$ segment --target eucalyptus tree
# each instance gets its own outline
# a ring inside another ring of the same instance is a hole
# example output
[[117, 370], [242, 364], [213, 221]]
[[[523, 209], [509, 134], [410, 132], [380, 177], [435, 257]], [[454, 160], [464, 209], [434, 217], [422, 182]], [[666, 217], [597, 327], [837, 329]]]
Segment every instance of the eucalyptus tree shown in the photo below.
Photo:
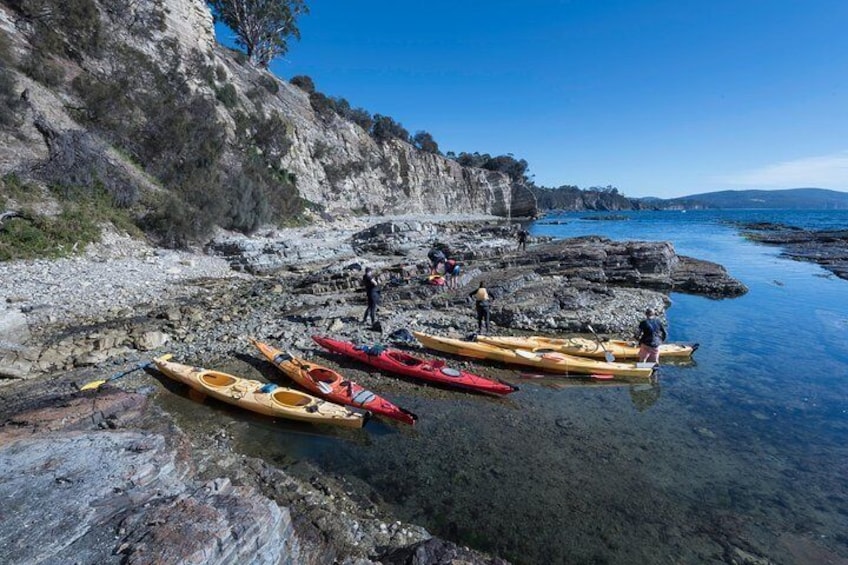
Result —
[[264, 68], [277, 56], [285, 54], [288, 49], [288, 40], [291, 36], [299, 40], [300, 32], [295, 20], [299, 15], [308, 13], [308, 8], [303, 0], [207, 0], [217, 21], [221, 21], [232, 29], [236, 35], [236, 44], [244, 48], [251, 63]]

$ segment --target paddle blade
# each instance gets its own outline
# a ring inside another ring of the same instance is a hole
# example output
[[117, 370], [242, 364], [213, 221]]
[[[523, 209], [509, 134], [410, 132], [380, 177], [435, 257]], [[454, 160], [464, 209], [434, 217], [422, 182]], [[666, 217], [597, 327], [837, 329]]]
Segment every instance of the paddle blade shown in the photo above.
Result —
[[616, 358], [615, 358], [614, 354], [606, 350], [605, 354], [605, 358], [606, 362], [610, 363], [614, 362]]
[[[79, 391], [97, 389], [106, 383], [121, 378], [138, 370], [146, 368], [152, 365], [155, 362], [149, 361], [141, 363], [130, 369], [116, 374], [106, 379], [98, 380], [87, 383], [80, 388]], [[166, 354], [156, 359], [156, 361], [166, 361], [172, 358], [173, 354]]]

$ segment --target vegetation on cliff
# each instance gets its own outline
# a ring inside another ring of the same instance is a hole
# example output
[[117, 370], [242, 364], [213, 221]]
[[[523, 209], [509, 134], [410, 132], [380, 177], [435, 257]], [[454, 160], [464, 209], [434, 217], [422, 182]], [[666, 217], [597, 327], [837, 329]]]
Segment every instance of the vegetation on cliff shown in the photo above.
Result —
[[300, 38], [300, 33], [296, 21], [297, 17], [308, 12], [308, 8], [302, 0], [207, 0], [216, 18], [223, 22], [236, 32], [238, 45], [244, 48], [251, 63], [264, 68], [276, 57], [285, 54], [288, 50], [288, 37]]
[[[28, 109], [28, 91], [21, 92], [12, 69], [16, 69], [66, 101], [63, 110], [85, 129], [63, 130], [45, 115], [36, 115], [33, 120], [50, 153], [45, 161], [21, 163], [15, 174], [48, 188], [46, 195], [64, 194], [59, 206], [64, 209], [72, 195], [98, 193], [98, 207], [111, 206], [118, 212], [111, 215], [132, 217], [135, 223], [166, 245], [183, 246], [207, 236], [215, 225], [248, 233], [265, 223], [288, 223], [297, 218], [305, 206], [296, 189], [294, 177], [279, 164], [290, 147], [288, 124], [278, 113], [262, 111], [261, 98], [277, 87], [276, 80], [258, 72], [258, 90], [247, 93], [250, 103], [240, 96], [224, 68], [196, 49], [189, 53], [173, 40], [150, 41], [163, 28], [166, 8], [163, 2], [129, 6], [115, 0], [3, 0], [17, 19], [20, 59], [15, 58], [11, 39], [0, 32], [0, 96], [5, 102], [0, 121], [8, 134], [21, 137], [22, 114]], [[55, 240], [54, 224], [68, 224], [67, 218], [43, 218], [34, 210], [4, 226], [4, 238], [36, 233], [45, 241]], [[22, 205], [5, 192], [10, 183], [3, 182], [6, 204]]]

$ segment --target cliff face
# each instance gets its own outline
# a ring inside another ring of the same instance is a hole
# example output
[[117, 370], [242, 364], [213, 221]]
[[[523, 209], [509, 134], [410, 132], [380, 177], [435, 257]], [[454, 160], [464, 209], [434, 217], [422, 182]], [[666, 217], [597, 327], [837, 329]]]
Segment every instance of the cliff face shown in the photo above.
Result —
[[481, 212], [504, 216], [527, 216], [535, 213], [535, 199], [526, 187], [512, 183], [507, 175], [482, 169], [461, 167], [456, 162], [434, 154], [422, 152], [407, 143], [396, 140], [377, 142], [359, 126], [338, 117], [327, 122], [313, 111], [306, 93], [287, 83], [282, 83], [276, 98], [286, 118], [292, 125], [292, 147], [283, 160], [284, 166], [297, 176], [297, 186], [304, 198], [323, 205], [331, 213], [347, 210], [372, 214]]
[[[47, 155], [45, 126], [51, 136], [86, 128], [68, 108], [82, 108], [78, 86], [72, 82], [80, 77], [93, 77], [95, 81], [115, 80], [121, 71], [112, 56], [129, 48], [148, 57], [164, 73], [183, 73], [184, 82], [195, 94], [214, 104], [214, 112], [225, 131], [225, 162], [238, 172], [246, 150], [239, 137], [255, 117], [282, 120], [285, 130], [285, 149], [272, 157], [287, 174], [302, 198], [331, 214], [365, 213], [374, 215], [404, 213], [487, 213], [504, 216], [528, 216], [536, 214], [536, 197], [523, 185], [514, 183], [502, 173], [463, 167], [441, 156], [425, 153], [402, 141], [377, 142], [359, 126], [339, 117], [318, 116], [311, 106], [307, 93], [243, 62], [235, 53], [216, 44], [212, 17], [204, 0], [160, 0], [127, 4], [113, 0], [88, 0], [99, 9], [100, 32], [106, 46], [97, 52], [80, 50], [75, 57], [52, 61], [63, 69], [64, 78], [47, 87], [16, 70], [17, 88], [28, 96], [18, 133], [0, 138], [6, 156], [0, 160], [0, 174], [19, 171]], [[34, 52], [32, 23], [0, 0], [0, 30], [9, 39], [18, 60], [24, 60]], [[135, 166], [127, 161], [123, 166], [131, 173]], [[98, 137], [111, 137], [98, 130]], [[42, 127], [33, 127], [41, 117]], [[112, 158], [121, 161], [120, 153]]]

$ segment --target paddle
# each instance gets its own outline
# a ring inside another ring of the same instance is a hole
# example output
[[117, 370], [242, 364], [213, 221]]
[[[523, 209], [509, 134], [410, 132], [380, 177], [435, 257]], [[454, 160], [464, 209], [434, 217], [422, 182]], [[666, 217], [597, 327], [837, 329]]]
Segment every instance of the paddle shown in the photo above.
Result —
[[[123, 377], [138, 370], [144, 369], [154, 364], [153, 360], [146, 362], [140, 363], [131, 369], [113, 375], [106, 379], [93, 381], [85, 384], [79, 389], [80, 391], [85, 390], [97, 389], [107, 383]], [[174, 356], [170, 354], [167, 354], [158, 359], [163, 360], [168, 360]]]
[[309, 372], [309, 365], [302, 362], [289, 351], [285, 351], [285, 355], [289, 358], [287, 360], [294, 364], [298, 367], [307, 372], [308, 377], [314, 382], [319, 390], [325, 395], [333, 392], [333, 388], [325, 382], [314, 378]]
[[613, 353], [609, 352], [605, 347], [597, 334], [591, 325], [587, 323], [587, 326], [590, 331], [595, 337], [603, 351], [604, 351], [604, 355], [606, 362], [610, 363], [615, 361], [615, 357]]

